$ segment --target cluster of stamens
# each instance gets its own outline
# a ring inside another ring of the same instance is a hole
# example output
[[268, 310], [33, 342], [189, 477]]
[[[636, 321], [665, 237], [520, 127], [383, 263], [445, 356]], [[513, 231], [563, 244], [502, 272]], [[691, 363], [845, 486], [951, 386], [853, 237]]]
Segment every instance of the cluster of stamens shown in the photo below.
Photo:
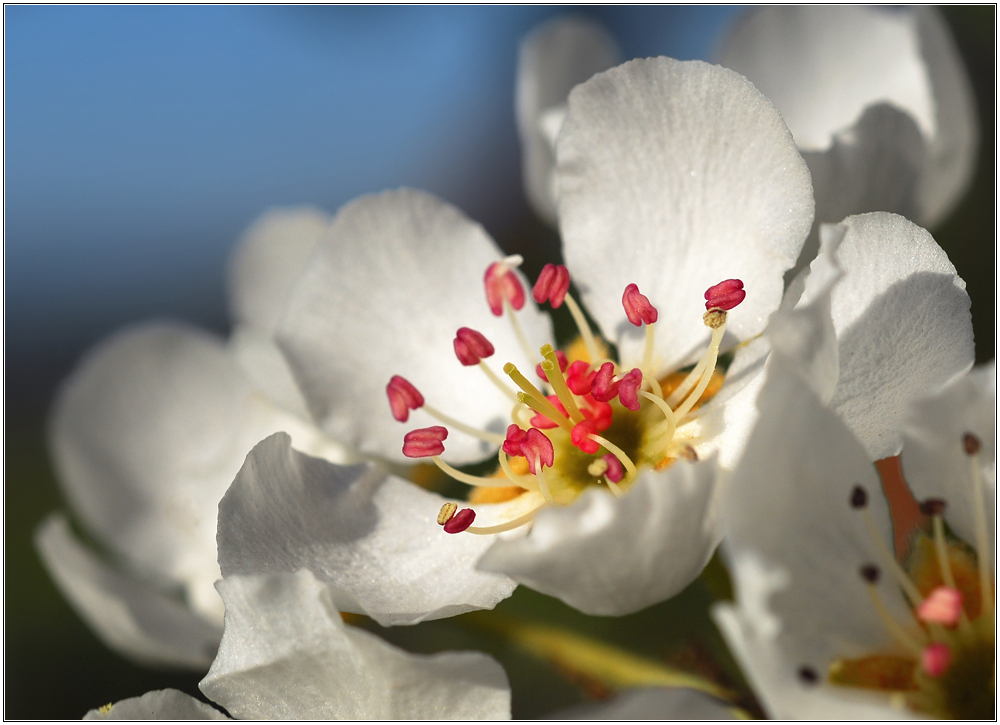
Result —
[[[429, 406], [417, 388], [401, 376], [393, 376], [386, 389], [394, 418], [406, 423], [412, 410], [422, 409], [443, 424], [407, 432], [402, 451], [409, 458], [428, 458], [450, 477], [474, 487], [507, 488], [536, 492], [542, 499], [538, 506], [513, 520], [486, 527], [474, 527], [475, 510], [450, 503], [442, 507], [437, 520], [447, 533], [493, 534], [530, 523], [542, 506], [569, 502], [577, 491], [565, 491], [582, 478], [603, 486], [619, 497], [638, 475], [639, 465], [632, 459], [658, 464], [678, 458], [697, 459], [688, 440], [674, 440], [678, 425], [685, 423], [713, 379], [728, 312], [746, 297], [740, 280], [727, 280], [707, 290], [704, 322], [712, 331], [710, 345], [701, 359], [667, 396], [654, 373], [654, 329], [659, 313], [634, 283], [626, 286], [621, 303], [631, 324], [646, 327], [643, 357], [637, 366], [626, 369], [606, 357], [605, 348], [591, 331], [583, 312], [569, 291], [570, 279], [566, 266], [547, 264], [532, 289], [534, 302], [558, 308], [565, 303], [578, 327], [585, 354], [574, 360], [547, 343], [534, 353], [515, 314], [525, 305], [526, 295], [515, 270], [522, 260], [516, 255], [490, 265], [484, 276], [487, 302], [494, 316], [507, 316], [528, 360], [533, 361], [539, 384], [532, 382], [510, 361], [501, 367], [514, 389], [485, 362], [496, 350], [483, 333], [463, 326], [456, 333], [453, 350], [462, 366], [477, 366], [512, 402], [511, 421], [504, 435], [468, 426]], [[499, 447], [497, 476], [474, 476], [454, 468], [441, 459], [450, 427]], [[613, 441], [614, 427], [636, 412], [642, 445], [631, 440], [631, 454]]]
[[[930, 519], [931, 535], [920, 534], [914, 542], [914, 551], [927, 550], [919, 557], [911, 552], [908, 570], [900, 564], [878, 532], [868, 510], [868, 494], [860, 485], [853, 488], [849, 502], [851, 507], [861, 513], [879, 551], [881, 562], [908, 601], [914, 621], [900, 623], [890, 613], [876, 589], [884, 569], [872, 562], [859, 567], [859, 575], [866, 584], [877, 616], [904, 655], [876, 654], [858, 659], [844, 659], [833, 662], [829, 671], [830, 683], [891, 691], [900, 703], [929, 714], [949, 718], [992, 717], [994, 641], [994, 585], [985, 517], [982, 504], [983, 486], [979, 456], [981, 442], [974, 434], [965, 433], [960, 441], [970, 463], [975, 509], [976, 552], [947, 533], [943, 517], [947, 503], [940, 499], [929, 499], [920, 504], [921, 513]], [[799, 677], [810, 685], [820, 681], [816, 670], [806, 664], [799, 669]]]

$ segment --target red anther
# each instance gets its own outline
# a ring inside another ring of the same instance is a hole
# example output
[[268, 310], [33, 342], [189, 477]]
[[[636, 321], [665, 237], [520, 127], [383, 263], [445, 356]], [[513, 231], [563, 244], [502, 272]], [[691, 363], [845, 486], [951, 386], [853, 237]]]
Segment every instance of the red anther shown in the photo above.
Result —
[[963, 595], [958, 589], [942, 586], [938, 586], [916, 608], [917, 617], [923, 622], [941, 624], [945, 626], [952, 627], [956, 625], [962, 613]]
[[650, 303], [647, 297], [640, 293], [636, 284], [633, 283], [628, 285], [625, 289], [622, 300], [623, 306], [629, 321], [636, 326], [641, 326], [642, 322], [648, 325], [656, 322], [658, 317], [658, 312]]
[[[558, 350], [555, 352], [559, 366], [561, 372], [565, 372], [568, 365], [568, 361], [564, 351]], [[542, 381], [549, 382], [540, 363], [536, 365], [536, 374]]]
[[[530, 421], [532, 426], [543, 429], [549, 429], [558, 427], [558, 423], [553, 422], [550, 418], [538, 412]], [[545, 396], [549, 402], [561, 413], [568, 418], [566, 410], [561, 401], [555, 395]]]
[[477, 365], [481, 359], [490, 357], [495, 351], [491, 343], [479, 332], [470, 328], [462, 327], [457, 332], [453, 343], [456, 355], [461, 363], [466, 366]]
[[609, 453], [602, 456], [602, 460], [607, 464], [607, 469], [604, 474], [607, 479], [614, 483], [620, 482], [624, 476], [624, 470], [622, 465], [618, 458]]
[[598, 401], [591, 400], [590, 404], [581, 408], [581, 412], [586, 419], [593, 422], [598, 432], [604, 431], [611, 426], [613, 418], [613, 409], [610, 404]]
[[526, 431], [522, 430], [517, 424], [511, 424], [507, 429], [506, 434], [506, 438], [502, 446], [503, 451], [510, 456], [521, 456], [521, 445], [525, 439], [526, 435]]
[[397, 375], [392, 377], [387, 385], [386, 390], [393, 416], [398, 422], [407, 422], [409, 415], [409, 410], [416, 410], [424, 405], [424, 399], [420, 392], [408, 381], [402, 377]]
[[746, 296], [743, 282], [738, 279], [728, 279], [709, 288], [705, 293], [706, 309], [710, 310], [714, 309], [731, 310], [742, 302]]
[[591, 394], [594, 399], [601, 402], [609, 402], [615, 398], [618, 394], [619, 382], [614, 380], [614, 364], [606, 361], [596, 373], [592, 381]]
[[547, 466], [551, 468], [554, 462], [554, 448], [549, 438], [537, 428], [532, 428], [527, 431], [525, 439], [521, 446], [522, 454], [526, 457], [530, 473], [537, 474], [536, 463], [542, 466]]
[[545, 264], [533, 288], [532, 295], [536, 303], [541, 304], [547, 300], [551, 303], [552, 308], [557, 308], [561, 306], [568, 291], [570, 283], [568, 269], [563, 265]]
[[576, 360], [571, 364], [566, 372], [566, 379], [567, 385], [571, 392], [577, 395], [586, 395], [590, 394], [593, 381], [597, 371], [591, 372], [589, 363], [582, 360]]
[[443, 527], [445, 532], [451, 534], [461, 533], [470, 527], [474, 521], [476, 516], [474, 510], [468, 508], [459, 510]]
[[404, 443], [402, 451], [405, 456], [412, 458], [428, 457], [439, 455], [444, 452], [443, 441], [449, 436], [446, 428], [442, 426], [432, 426], [427, 428], [418, 429], [408, 432], [404, 437]]
[[589, 437], [596, 433], [596, 428], [593, 422], [585, 420], [573, 426], [571, 433], [571, 443], [585, 453], [591, 454], [596, 453], [599, 448], [599, 444]]
[[950, 665], [952, 660], [952, 652], [949, 646], [940, 642], [935, 642], [926, 647], [921, 654], [921, 663], [922, 667], [927, 674], [934, 678], [939, 677], [945, 673]]
[[495, 262], [488, 267], [484, 276], [484, 281], [487, 299], [490, 309], [495, 316], [502, 316], [504, 298], [508, 301], [515, 310], [519, 310], [523, 307], [525, 300], [525, 293], [520, 281], [514, 272], [506, 267], [503, 262]]
[[640, 406], [638, 396], [638, 391], [642, 384], [643, 379], [641, 369], [634, 368], [624, 375], [621, 380], [618, 387], [618, 394], [619, 400], [623, 406], [631, 410], [638, 411]]

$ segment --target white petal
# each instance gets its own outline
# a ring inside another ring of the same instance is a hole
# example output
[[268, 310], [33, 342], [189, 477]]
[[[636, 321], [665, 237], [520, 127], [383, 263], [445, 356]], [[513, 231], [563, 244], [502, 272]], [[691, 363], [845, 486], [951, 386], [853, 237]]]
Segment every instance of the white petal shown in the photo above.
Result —
[[[621, 63], [622, 57], [615, 41], [600, 24], [581, 16], [560, 16], [547, 22], [532, 31], [521, 44], [518, 66], [515, 105], [522, 150], [523, 177], [528, 198], [537, 213], [551, 224], [556, 225], [556, 205], [553, 195], [554, 143], [570, 90], [593, 75]], [[544, 129], [545, 118], [556, 118], [551, 112], [561, 107], [562, 113], [554, 129]]]
[[108, 710], [98, 709], [91, 710], [84, 716], [83, 720], [229, 720], [225, 715], [209, 705], [175, 689], [163, 689], [149, 692], [139, 697], [129, 698], [112, 704]]
[[278, 433], [254, 447], [219, 507], [219, 560], [224, 576], [308, 569], [331, 586], [338, 609], [366, 614], [383, 625], [404, 624], [450, 616], [474, 609], [491, 608], [511, 594], [516, 584], [506, 577], [474, 571], [474, 563], [495, 537], [445, 534], [435, 520], [446, 499], [386, 473], [373, 463], [344, 468], [294, 451], [287, 436]]
[[370, 633], [343, 624], [327, 587], [305, 571], [264, 576], [227, 578], [218, 585], [226, 604], [226, 628], [218, 657], [200, 686], [203, 692], [239, 719], [406, 719], [510, 719], [510, 691], [504, 671], [491, 657], [475, 652], [449, 652], [433, 655], [412, 655], [391, 646]]
[[[767, 688], [789, 689], [788, 697], [811, 696], [815, 689], [798, 680], [797, 671], [806, 665], [823, 677], [833, 659], [894, 650], [895, 644], [879, 619], [859, 570], [863, 565], [876, 564], [883, 574], [877, 588], [887, 608], [900, 623], [913, 623], [885, 561], [892, 543], [888, 512], [875, 471], [866, 454], [836, 415], [823, 407], [799, 375], [780, 372], [790, 364], [776, 351], [769, 362], [768, 379], [758, 399], [760, 418], [742, 460], [733, 473], [723, 495], [725, 531], [738, 604], [730, 629], [742, 627], [748, 643], [742, 655], [746, 672], [757, 680], [769, 709], [777, 718], [798, 716], [776, 707], [776, 699], [784, 696]], [[850, 505], [854, 486], [860, 486], [868, 492], [868, 508], [878, 539], [868, 530], [863, 513]]]
[[626, 495], [617, 499], [605, 490], [591, 489], [569, 506], [547, 508], [537, 514], [531, 531], [524, 538], [498, 541], [485, 554], [477, 565], [484, 571], [502, 572], [540, 592], [554, 596], [585, 613], [595, 615], [626, 615], [675, 595], [699, 575], [720, 540], [714, 505], [716, 466], [714, 459], [695, 464], [679, 463], [662, 472], [645, 471]]
[[660, 688], [648, 687], [625, 690], [608, 702], [584, 705], [553, 714], [548, 718], [560, 720], [609, 720], [613, 721], [628, 720], [735, 720], [735, 716], [725, 703], [695, 690], [684, 688]]
[[207, 623], [177, 601], [156, 590], [152, 585], [118, 572], [103, 563], [77, 541], [64, 518], [52, 514], [39, 527], [35, 536], [36, 547], [47, 570], [75, 610], [108, 646], [132, 660], [152, 665], [206, 669], [211, 662], [222, 634], [221, 629]]
[[[779, 109], [801, 150], [815, 152], [809, 160], [816, 189], [818, 221], [834, 222], [846, 215], [877, 210], [901, 213], [930, 226], [943, 217], [961, 197], [973, 172], [976, 132], [972, 91], [955, 47], [938, 12], [930, 8], [917, 9], [858, 7], [761, 7], [748, 14], [725, 40], [719, 62], [749, 78]], [[923, 140], [919, 146], [901, 118], [863, 119], [866, 113], [879, 104], [892, 107], [911, 120], [912, 128]]]
[[253, 444], [277, 430], [288, 430], [307, 451], [336, 454], [312, 426], [277, 408], [259, 393], [219, 340], [192, 328], [168, 324], [154, 324], [121, 332], [88, 353], [57, 398], [50, 434], [55, 463], [69, 500], [88, 528], [138, 569], [153, 571], [187, 587], [189, 600], [200, 613], [221, 622], [222, 606], [213, 584], [220, 576], [216, 558], [216, 507]]
[[589, 307], [608, 338], [618, 343], [625, 359], [639, 358], [643, 333], [627, 323], [620, 299], [627, 284], [635, 282], [660, 313], [656, 351], [666, 369], [694, 360], [705, 348], [710, 334], [702, 321], [705, 289], [723, 280], [736, 277], [744, 281], [748, 297], [729, 317], [729, 330], [742, 340], [761, 331], [782, 297], [782, 273], [794, 264], [813, 220], [813, 200], [808, 170], [775, 109], [749, 82], [731, 71], [702, 63], [658, 58], [631, 61], [579, 85], [570, 95], [569, 112], [558, 141], [559, 207], [566, 262]]
[[[844, 223], [848, 231], [836, 253], [845, 275], [833, 290], [831, 311], [839, 345], [839, 381], [830, 404], [865, 446], [872, 460], [894, 455], [900, 452], [902, 417], [910, 402], [937, 388], [972, 365], [974, 355], [969, 296], [947, 256], [926, 231], [897, 215], [876, 213], [847, 218]], [[820, 292], [819, 280], [808, 279], [800, 306], [810, 303]]]
[[312, 420], [305, 401], [296, 383], [287, 361], [271, 336], [254, 326], [243, 324], [234, 327], [228, 342], [229, 352], [240, 365], [255, 387], [263, 393], [275, 405], [307, 421]]
[[[906, 416], [902, 461], [905, 477], [918, 500], [934, 497], [944, 499], [948, 505], [944, 515], [949, 524], [958, 535], [973, 546], [977, 545], [975, 517], [976, 508], [983, 510], [987, 528], [987, 541], [994, 542], [996, 470], [996, 383], [995, 363], [958, 378], [932, 397], [918, 402]], [[962, 441], [965, 433], [974, 433], [982, 443], [979, 458], [984, 487], [982, 498], [978, 501], [974, 495], [971, 461], [964, 451]]]
[[[465, 326], [478, 330], [492, 342], [497, 353], [485, 362], [499, 375], [504, 363], [512, 360], [526, 375], [532, 371], [508, 322], [492, 316], [485, 301], [483, 277], [488, 266], [503, 256], [484, 230], [453, 207], [425, 193], [406, 189], [360, 198], [341, 209], [291, 297], [289, 309], [279, 329], [279, 340], [315, 417], [332, 437], [361, 451], [401, 461], [402, 436], [408, 430], [438, 423], [422, 410], [414, 411], [405, 427], [393, 420], [384, 389], [393, 375], [403, 375], [421, 391], [428, 404], [466, 424], [504, 433], [512, 403], [476, 367], [463, 368], [452, 349], [456, 329]], [[528, 300], [518, 316], [533, 347], [551, 342], [551, 323], [530, 301], [530, 288], [524, 283]], [[483, 459], [490, 451], [489, 445], [453, 430], [444, 457], [459, 462]]]
[[324, 212], [310, 207], [272, 209], [262, 215], [244, 232], [231, 258], [228, 273], [229, 302], [233, 318], [238, 322], [252, 325], [271, 335], [276, 329], [292, 286], [303, 271], [319, 240], [330, 224], [330, 216]]

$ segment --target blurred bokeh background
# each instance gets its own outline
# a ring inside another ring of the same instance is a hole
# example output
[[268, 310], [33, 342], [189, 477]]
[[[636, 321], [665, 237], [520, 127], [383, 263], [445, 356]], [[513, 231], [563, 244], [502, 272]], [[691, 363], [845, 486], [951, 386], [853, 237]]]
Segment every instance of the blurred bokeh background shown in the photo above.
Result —
[[[85, 349], [122, 325], [152, 318], [180, 319], [226, 334], [224, 275], [227, 254], [243, 229], [268, 206], [311, 203], [331, 212], [356, 195], [403, 185], [425, 188], [456, 204], [485, 227], [507, 251], [555, 253], [556, 238], [530, 212], [522, 190], [513, 103], [518, 42], [536, 23], [571, 8], [519, 7], [5, 7], [5, 718], [78, 718], [89, 708], [170, 685], [196, 695], [199, 675], [139, 668], [108, 651], [85, 627], [50, 583], [31, 545], [32, 531], [47, 512], [65, 506], [47, 459], [44, 430], [54, 391]], [[981, 6], [944, 9], [976, 89], [982, 140], [976, 182], [953, 216], [934, 234], [969, 285], [979, 362], [995, 357], [995, 9]], [[628, 642], [652, 657], [689, 661], [715, 636], [703, 613], [708, 594], [702, 581], [676, 601], [616, 622], [585, 618], [540, 595], [520, 592], [507, 607], [533, 610], [545, 619]], [[571, 11], [599, 18], [618, 38], [626, 57], [657, 55], [707, 59], [738, 7], [592, 7]], [[515, 717], [536, 717], [594, 694], [594, 685], [546, 662], [499, 650], [513, 682]], [[459, 626], [425, 625], [388, 635], [415, 651], [483, 645]], [[675, 622], [694, 616], [686, 630]]]

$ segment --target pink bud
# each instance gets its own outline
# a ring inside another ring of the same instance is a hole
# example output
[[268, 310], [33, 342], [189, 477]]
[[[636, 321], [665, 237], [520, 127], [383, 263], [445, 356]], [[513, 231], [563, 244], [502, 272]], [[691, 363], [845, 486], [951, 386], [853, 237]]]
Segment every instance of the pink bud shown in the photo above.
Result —
[[952, 650], [945, 644], [940, 642], [936, 642], [926, 647], [921, 654], [921, 666], [928, 675], [934, 678], [939, 677], [945, 673], [950, 665], [953, 657]]
[[402, 451], [405, 456], [412, 458], [429, 457], [439, 455], [444, 452], [443, 441], [449, 436], [446, 428], [442, 426], [433, 426], [426, 428], [418, 429], [408, 432], [404, 437], [404, 443]]
[[746, 296], [743, 281], [736, 279], [729, 279], [710, 287], [705, 293], [706, 309], [710, 310], [714, 309], [731, 310], [742, 302]]
[[962, 612], [963, 596], [959, 590], [944, 586], [938, 586], [917, 607], [916, 612], [919, 619], [926, 623], [934, 623], [952, 627], [956, 625]]
[[526, 432], [514, 423], [507, 427], [506, 438], [502, 446], [503, 451], [510, 456], [521, 456], [521, 445], [526, 436]]
[[622, 405], [628, 409], [635, 411], [639, 410], [640, 406], [638, 396], [638, 391], [642, 384], [643, 379], [641, 369], [634, 368], [624, 375], [619, 383], [618, 392], [618, 396]]
[[636, 326], [641, 326], [642, 322], [648, 325], [656, 322], [658, 318], [658, 312], [650, 303], [647, 297], [640, 293], [636, 284], [633, 283], [628, 285], [625, 289], [622, 300], [623, 306], [629, 321]]
[[398, 375], [392, 377], [387, 385], [386, 390], [393, 416], [398, 422], [407, 422], [410, 410], [416, 410], [424, 405], [424, 398], [412, 384], [404, 378]]
[[568, 291], [570, 283], [569, 273], [566, 267], [562, 265], [545, 264], [533, 288], [532, 296], [536, 303], [541, 304], [548, 299], [553, 309], [561, 306]]
[[484, 276], [484, 281], [487, 299], [490, 309], [495, 316], [502, 316], [504, 298], [508, 301], [515, 310], [519, 310], [523, 307], [525, 300], [525, 293], [520, 281], [514, 272], [508, 268], [501, 262], [495, 262], [488, 267]]
[[570, 364], [566, 376], [567, 385], [571, 392], [577, 395], [585, 395], [590, 394], [592, 385], [596, 372], [590, 372], [590, 366], [586, 361], [578, 360]]
[[596, 428], [593, 422], [585, 420], [573, 426], [571, 433], [571, 443], [585, 453], [591, 454], [596, 453], [599, 448], [599, 444], [589, 437], [596, 433]]
[[446, 533], [453, 534], [460, 533], [468, 529], [474, 521], [476, 516], [475, 512], [471, 509], [461, 509], [456, 513], [445, 523], [443, 528]]
[[617, 396], [618, 392], [619, 382], [614, 380], [614, 364], [606, 361], [596, 373], [592, 381], [591, 394], [595, 400], [602, 402], [609, 402]]
[[491, 343], [479, 332], [470, 328], [462, 327], [457, 332], [453, 344], [456, 355], [461, 363], [466, 366], [477, 365], [481, 359], [490, 357], [495, 351]]
[[607, 479], [614, 483], [620, 482], [624, 475], [624, 470], [620, 461], [613, 455], [609, 453], [601, 457], [607, 465], [607, 469], [604, 474]]
[[521, 445], [522, 454], [526, 457], [530, 473], [537, 474], [536, 465], [546, 466], [551, 468], [554, 462], [554, 448], [548, 437], [538, 429], [532, 428], [527, 431], [525, 439]]
[[[558, 349], [555, 354], [559, 365], [560, 371], [565, 372], [567, 368], [568, 362], [567, 358], [564, 352]], [[540, 363], [536, 365], [536, 374], [542, 381], [549, 382]]]

